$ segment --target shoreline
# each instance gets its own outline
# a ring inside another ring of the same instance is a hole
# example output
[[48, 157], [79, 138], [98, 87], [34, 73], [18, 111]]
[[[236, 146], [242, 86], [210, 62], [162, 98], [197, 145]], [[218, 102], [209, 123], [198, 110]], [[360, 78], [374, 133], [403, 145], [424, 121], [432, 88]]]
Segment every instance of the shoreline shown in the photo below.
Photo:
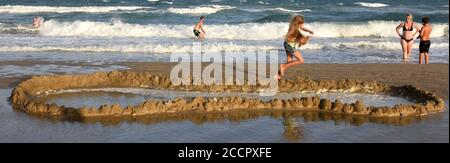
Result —
[[[294, 79], [298, 77], [306, 77], [315, 80], [339, 80], [343, 79], [362, 80], [375, 80], [381, 83], [394, 86], [405, 85], [412, 85], [429, 91], [436, 94], [443, 99], [448, 99], [449, 95], [449, 64], [437, 63], [427, 65], [409, 64], [319, 64], [313, 63], [315, 64], [304, 64], [293, 67], [286, 72], [286, 79]], [[178, 63], [156, 62], [120, 62], [118, 63], [112, 63], [105, 65], [91, 65], [96, 67], [116, 65], [128, 67], [128, 71], [169, 74], [172, 67]], [[4, 77], [0, 76], [0, 89], [14, 88], [20, 82], [30, 78], [36, 75], [22, 75], [24, 76]], [[83, 63], [59, 62], [31, 61], [24, 61], [22, 62], [0, 62], [0, 66], [7, 65], [14, 65], [29, 66], [39, 64], [51, 64], [72, 65], [87, 66]], [[65, 73], [57, 73], [59, 76]], [[204, 63], [206, 66], [208, 63]]]

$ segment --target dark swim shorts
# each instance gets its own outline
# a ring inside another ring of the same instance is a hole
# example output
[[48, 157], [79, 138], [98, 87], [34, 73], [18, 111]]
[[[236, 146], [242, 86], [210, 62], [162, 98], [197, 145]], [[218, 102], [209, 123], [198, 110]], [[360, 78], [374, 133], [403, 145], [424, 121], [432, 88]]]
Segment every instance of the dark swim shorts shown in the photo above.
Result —
[[429, 40], [427, 41], [420, 41], [419, 48], [420, 53], [428, 53], [429, 51], [431, 42]]
[[193, 32], [197, 38], [198, 36], [199, 38], [200, 32], [199, 30], [195, 30], [194, 28]]
[[296, 51], [298, 51], [298, 50], [290, 45], [286, 42], [284, 42], [284, 46], [286, 53], [291, 54], [292, 54]]

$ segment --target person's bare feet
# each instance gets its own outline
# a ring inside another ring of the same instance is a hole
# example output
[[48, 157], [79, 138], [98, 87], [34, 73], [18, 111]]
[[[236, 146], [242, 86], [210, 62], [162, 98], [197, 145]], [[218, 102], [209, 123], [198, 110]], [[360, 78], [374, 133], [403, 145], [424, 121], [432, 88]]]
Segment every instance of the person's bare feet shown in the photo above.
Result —
[[274, 76], [275, 79], [280, 80], [281, 79], [281, 75], [279, 74], [278, 74]]
[[280, 70], [279, 69], [278, 73], [273, 77], [278, 80], [282, 79], [282, 75]]
[[283, 64], [280, 64], [279, 69], [279, 75], [285, 76], [283, 75], [285, 75], [284, 70], [285, 72], [285, 68]]

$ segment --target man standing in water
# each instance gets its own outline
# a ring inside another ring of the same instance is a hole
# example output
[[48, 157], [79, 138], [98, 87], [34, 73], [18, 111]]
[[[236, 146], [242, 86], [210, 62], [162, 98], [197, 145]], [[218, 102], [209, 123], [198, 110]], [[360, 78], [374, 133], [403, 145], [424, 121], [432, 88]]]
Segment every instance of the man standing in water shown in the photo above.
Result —
[[202, 41], [205, 37], [206, 33], [203, 28], [204, 20], [205, 22], [205, 17], [203, 16], [201, 16], [199, 21], [194, 28], [193, 33], [194, 33], [196, 37], [200, 38]]
[[429, 60], [429, 50], [431, 42], [430, 41], [430, 35], [432, 31], [432, 28], [430, 24], [429, 23], [429, 17], [426, 16], [422, 18], [422, 21], [423, 25], [420, 31], [420, 35], [418, 36], [418, 40], [420, 37], [419, 52], [420, 52], [419, 57], [419, 64], [422, 64], [424, 58], [425, 60], [425, 64], [428, 64]]

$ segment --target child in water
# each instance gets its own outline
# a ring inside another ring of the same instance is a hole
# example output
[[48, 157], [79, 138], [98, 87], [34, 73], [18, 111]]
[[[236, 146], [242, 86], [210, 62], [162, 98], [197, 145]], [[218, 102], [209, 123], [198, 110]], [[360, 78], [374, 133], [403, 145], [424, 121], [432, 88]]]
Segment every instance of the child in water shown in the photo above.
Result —
[[35, 16], [32, 23], [33, 27], [38, 28], [41, 26], [44, 21], [45, 20], [41, 17]]
[[[284, 47], [286, 52], [287, 58], [287, 62], [279, 65], [279, 71], [275, 78], [280, 79], [281, 79], [281, 76], [284, 76], [285, 71], [290, 67], [300, 64], [304, 63], [304, 60], [298, 48], [304, 45], [308, 42], [310, 37], [305, 35], [306, 34], [301, 31], [309, 32], [307, 33], [314, 34], [311, 30], [307, 29], [303, 26], [304, 24], [304, 20], [303, 16], [295, 16], [292, 20], [290, 24], [288, 32], [285, 38]], [[293, 56], [297, 59], [298, 60], [293, 60]]]
[[203, 28], [204, 20], [205, 22], [205, 17], [203, 16], [201, 16], [199, 21], [194, 28], [193, 32], [198, 39], [199, 37], [202, 41], [205, 37], [206, 33]]
[[429, 23], [429, 17], [426, 16], [422, 18], [422, 21], [423, 25], [420, 31], [420, 35], [418, 36], [418, 40], [420, 37], [419, 52], [419, 64], [423, 64], [423, 60], [425, 60], [425, 64], [428, 64], [429, 60], [429, 49], [431, 44], [430, 37], [432, 30], [432, 28], [430, 24]]

